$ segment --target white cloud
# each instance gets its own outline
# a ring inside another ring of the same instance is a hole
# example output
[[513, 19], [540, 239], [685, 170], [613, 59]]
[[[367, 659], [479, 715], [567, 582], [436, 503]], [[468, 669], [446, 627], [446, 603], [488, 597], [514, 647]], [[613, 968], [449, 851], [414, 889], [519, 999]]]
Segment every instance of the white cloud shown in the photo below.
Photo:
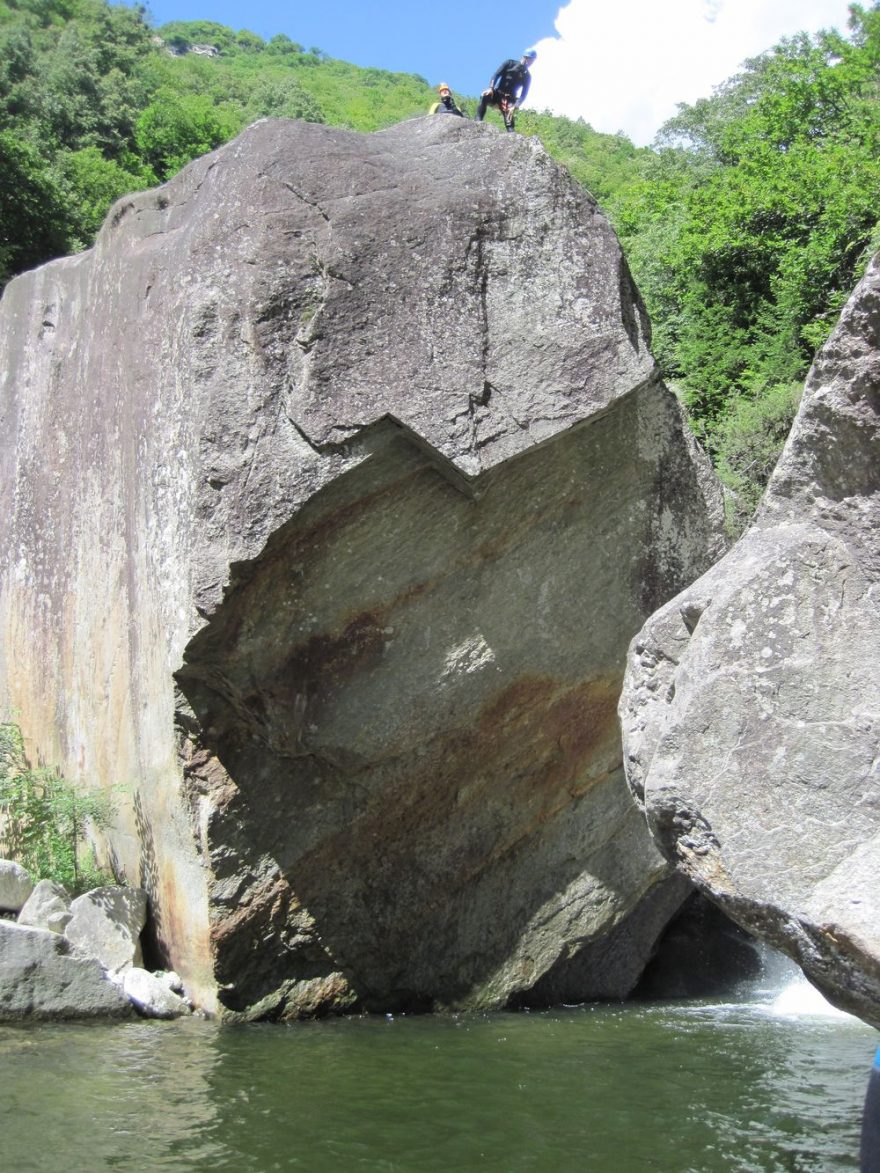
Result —
[[630, 0], [624, 5], [601, 0], [572, 0], [559, 10], [555, 25], [558, 36], [538, 42], [529, 106], [581, 118], [598, 130], [612, 134], [622, 129], [637, 145], [646, 145], [681, 102], [689, 103], [711, 95], [712, 89], [737, 72], [742, 62], [801, 30], [814, 33], [825, 26], [847, 31], [848, 0], [665, 0]]

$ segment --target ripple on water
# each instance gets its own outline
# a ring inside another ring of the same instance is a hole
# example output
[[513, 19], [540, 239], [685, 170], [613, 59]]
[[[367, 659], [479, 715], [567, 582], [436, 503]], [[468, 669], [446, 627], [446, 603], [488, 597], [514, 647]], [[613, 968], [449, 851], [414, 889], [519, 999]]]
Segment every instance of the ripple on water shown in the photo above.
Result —
[[877, 1035], [855, 1019], [789, 1018], [744, 1004], [656, 1003], [582, 1007], [520, 1014], [346, 1019], [300, 1025], [226, 1028], [202, 1021], [0, 1028], [0, 1066], [5, 1078], [0, 1110], [0, 1146], [4, 1170], [35, 1170], [59, 1168], [98, 1173], [102, 1170], [234, 1170], [238, 1173], [279, 1169], [400, 1171], [499, 1170], [694, 1171], [851, 1170], [854, 1166], [862, 1099]]

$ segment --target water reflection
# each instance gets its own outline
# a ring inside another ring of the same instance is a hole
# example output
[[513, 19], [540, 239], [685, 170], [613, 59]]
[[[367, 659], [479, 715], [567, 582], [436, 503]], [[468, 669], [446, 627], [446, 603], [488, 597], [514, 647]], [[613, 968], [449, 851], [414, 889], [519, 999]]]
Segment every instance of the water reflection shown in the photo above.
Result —
[[765, 1005], [657, 1003], [488, 1016], [342, 1020], [288, 1027], [221, 1028], [201, 1021], [0, 1029], [0, 1157], [4, 1169], [154, 1170], [403, 1170], [614, 1170], [694, 1172], [854, 1169], [862, 1099], [877, 1035], [855, 1019], [791, 1019], [768, 1013]]
[[217, 1116], [209, 1073], [221, 1059], [218, 1049], [219, 1032], [198, 1021], [180, 1023], [72, 1024], [0, 1028], [0, 1069], [3, 1073], [0, 1142], [1, 1167], [16, 1170], [152, 1168], [190, 1167], [185, 1161], [177, 1166], [167, 1161], [175, 1152], [186, 1153], [193, 1167], [208, 1167], [217, 1153], [208, 1139]]

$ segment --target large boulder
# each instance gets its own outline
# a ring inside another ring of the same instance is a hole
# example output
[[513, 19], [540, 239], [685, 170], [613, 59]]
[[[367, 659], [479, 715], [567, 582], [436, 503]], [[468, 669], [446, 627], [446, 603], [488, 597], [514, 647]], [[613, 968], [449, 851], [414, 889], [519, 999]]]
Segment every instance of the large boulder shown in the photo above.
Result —
[[592, 199], [532, 141], [458, 119], [420, 119], [369, 136], [289, 121], [262, 121], [161, 188], [117, 203], [92, 250], [12, 281], [1, 314], [0, 532], [15, 557], [0, 569], [0, 692], [19, 713], [30, 747], [74, 778], [129, 782], [133, 801], [109, 839], [115, 868], [150, 892], [158, 947], [202, 1007], [250, 1016], [303, 1014], [360, 1005], [498, 1005], [534, 989], [548, 996], [625, 995], [685, 890], [653, 846], [624, 784], [616, 709], [626, 645], [646, 616], [722, 553], [720, 494], [649, 354], [646, 317], [612, 231]]
[[63, 932], [71, 917], [70, 907], [71, 899], [63, 885], [58, 882], [47, 879], [43, 879], [38, 882], [18, 914], [17, 923], [26, 926], [46, 929], [59, 933]]
[[142, 964], [143, 957], [140, 937], [146, 923], [147, 911], [147, 896], [144, 890], [125, 886], [104, 886], [91, 890], [73, 900], [69, 908], [69, 919], [64, 929], [65, 937], [82, 955], [99, 960], [105, 970], [114, 971]]
[[880, 787], [877, 728], [880, 698], [880, 265], [876, 257], [810, 372], [799, 414], [753, 527], [715, 568], [655, 614], [632, 642], [621, 714], [629, 779], [660, 849], [676, 866], [743, 926], [793, 957], [829, 999], [880, 1027]]
[[133, 1007], [129, 999], [118, 986], [108, 979], [98, 961], [72, 954], [70, 943], [59, 933], [0, 920], [0, 1022], [35, 1019], [104, 1018], [121, 1018], [133, 1015]]
[[34, 882], [29, 872], [21, 865], [15, 861], [0, 859], [0, 911], [18, 913], [30, 896], [34, 888]]

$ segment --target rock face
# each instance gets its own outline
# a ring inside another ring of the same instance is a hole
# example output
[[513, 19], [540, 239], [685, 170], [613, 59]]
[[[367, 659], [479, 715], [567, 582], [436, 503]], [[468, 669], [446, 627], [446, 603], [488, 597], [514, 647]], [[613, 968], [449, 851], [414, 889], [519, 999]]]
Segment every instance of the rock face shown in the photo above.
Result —
[[810, 373], [799, 414], [753, 528], [715, 568], [652, 617], [631, 645], [621, 712], [629, 782], [644, 805], [655, 841], [671, 861], [743, 926], [790, 955], [829, 999], [880, 1027], [880, 788], [877, 723], [880, 712], [880, 422], [880, 263], [875, 259]]
[[197, 1005], [247, 1016], [307, 1014], [351, 1005], [498, 1005], [513, 997], [623, 995], [634, 984], [659, 931], [687, 890], [654, 849], [624, 784], [616, 709], [626, 645], [646, 616], [720, 556], [720, 496], [649, 356], [645, 317], [612, 231], [590, 198], [531, 141], [457, 119], [421, 119], [369, 136], [292, 122], [262, 121], [158, 190], [118, 202], [91, 251], [12, 281], [0, 313], [2, 400], [0, 527], [13, 559], [0, 572], [0, 680], [34, 751], [75, 777], [129, 783], [134, 807], [110, 839], [115, 866], [149, 891], [160, 945]]

